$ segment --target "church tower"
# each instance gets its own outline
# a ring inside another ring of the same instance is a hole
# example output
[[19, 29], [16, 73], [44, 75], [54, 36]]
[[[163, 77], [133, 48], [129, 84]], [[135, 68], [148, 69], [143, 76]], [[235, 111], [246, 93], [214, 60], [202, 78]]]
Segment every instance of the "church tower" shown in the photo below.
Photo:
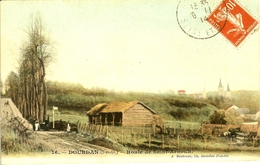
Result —
[[231, 91], [229, 87], [229, 84], [227, 84], [226, 98], [231, 99]]
[[224, 89], [221, 82], [221, 80], [220, 78], [218, 89], [218, 96], [221, 97], [221, 96], [224, 97]]

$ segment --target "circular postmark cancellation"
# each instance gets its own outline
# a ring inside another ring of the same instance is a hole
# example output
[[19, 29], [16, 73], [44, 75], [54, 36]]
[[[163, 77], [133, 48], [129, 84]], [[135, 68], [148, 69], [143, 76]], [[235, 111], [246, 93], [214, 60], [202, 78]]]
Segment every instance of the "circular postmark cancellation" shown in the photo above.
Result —
[[209, 0], [180, 0], [177, 6], [176, 15], [177, 21], [179, 25], [183, 32], [187, 34], [189, 36], [196, 39], [206, 39], [211, 38], [218, 34], [224, 27], [226, 22], [227, 16], [223, 15], [213, 15], [216, 17], [222, 17], [223, 20], [221, 24], [218, 24], [219, 27], [217, 29], [212, 26], [208, 21], [208, 18], [216, 8], [218, 8], [219, 4], [223, 3], [223, 1], [221, 0], [213, 0], [215, 1]]

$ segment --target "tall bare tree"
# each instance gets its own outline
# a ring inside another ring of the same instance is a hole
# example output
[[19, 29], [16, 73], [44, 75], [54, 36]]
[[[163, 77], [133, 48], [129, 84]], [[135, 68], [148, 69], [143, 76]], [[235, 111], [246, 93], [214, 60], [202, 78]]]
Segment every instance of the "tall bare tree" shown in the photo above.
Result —
[[28, 28], [26, 32], [28, 35], [28, 41], [24, 43], [22, 47], [20, 63], [19, 69], [19, 83], [17, 84], [20, 92], [19, 95], [19, 100], [16, 104], [20, 110], [24, 117], [28, 119], [33, 118], [42, 122], [46, 117], [48, 98], [47, 89], [45, 81], [46, 72], [46, 68], [53, 58], [53, 50], [52, 44], [46, 35], [42, 20], [39, 13], [34, 16], [31, 16], [30, 23]]

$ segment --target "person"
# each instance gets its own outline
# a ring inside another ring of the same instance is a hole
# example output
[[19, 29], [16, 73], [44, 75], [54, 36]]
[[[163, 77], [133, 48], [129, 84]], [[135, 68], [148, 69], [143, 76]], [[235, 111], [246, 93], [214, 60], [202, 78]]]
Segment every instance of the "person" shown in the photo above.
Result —
[[49, 129], [49, 124], [48, 126], [49, 122], [49, 116], [48, 114], [48, 119], [45, 119], [44, 124], [45, 122], [45, 131], [48, 131]]
[[69, 122], [67, 125], [67, 133], [70, 132], [71, 127]]
[[35, 131], [38, 131], [39, 129], [39, 124], [37, 120], [36, 119], [35, 126]]

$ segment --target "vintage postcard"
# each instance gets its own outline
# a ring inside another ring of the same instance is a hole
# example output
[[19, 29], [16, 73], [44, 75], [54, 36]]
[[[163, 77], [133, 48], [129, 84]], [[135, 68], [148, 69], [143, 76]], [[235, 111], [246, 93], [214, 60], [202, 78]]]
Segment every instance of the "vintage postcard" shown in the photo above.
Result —
[[259, 21], [259, 0], [161, 0], [141, 1], [114, 0], [100, 1], [88, 0], [68, 1], [16, 1], [2, 0], [1, 5], [1, 149], [1, 164], [88, 164], [135, 163], [168, 164], [175, 162], [196, 163], [243, 162], [255, 164], [260, 162], [260, 115], [259, 66], [260, 44]]

